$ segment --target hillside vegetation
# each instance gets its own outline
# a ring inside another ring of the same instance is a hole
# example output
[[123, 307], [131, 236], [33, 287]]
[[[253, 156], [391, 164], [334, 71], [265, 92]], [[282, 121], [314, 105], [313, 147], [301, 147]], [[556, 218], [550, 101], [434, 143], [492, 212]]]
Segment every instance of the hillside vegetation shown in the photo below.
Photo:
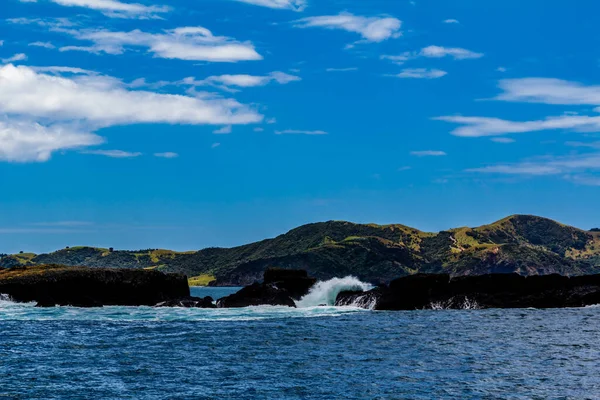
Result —
[[524, 275], [538, 275], [556, 273], [567, 275], [600, 273], [600, 232], [577, 229], [545, 218], [525, 215], [514, 215], [491, 224], [473, 228], [463, 227], [437, 233], [428, 233], [402, 225], [355, 224], [350, 222], [334, 221], [304, 225], [275, 238], [228, 249], [210, 248], [194, 252], [179, 253], [167, 250], [121, 251], [88, 247], [70, 248], [47, 254], [18, 254], [0, 257], [0, 268], [18, 265], [57, 264], [97, 267], [141, 268], [186, 273], [194, 284], [206, 284], [214, 277], [219, 285], [244, 285], [260, 279], [265, 269], [272, 267], [305, 269], [319, 279], [350, 275], [372, 282], [387, 282], [395, 278], [420, 272], [435, 273], [445, 272], [454, 275], [475, 275], [491, 273], [518, 273]]

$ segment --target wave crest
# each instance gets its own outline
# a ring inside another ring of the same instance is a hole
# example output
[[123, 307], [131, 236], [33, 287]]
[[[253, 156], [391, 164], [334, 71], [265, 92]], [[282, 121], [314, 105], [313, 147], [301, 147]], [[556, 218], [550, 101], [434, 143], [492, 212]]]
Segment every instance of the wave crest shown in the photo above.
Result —
[[363, 282], [356, 278], [351, 276], [348, 276], [344, 278], [335, 278], [325, 281], [320, 281], [315, 284], [306, 295], [296, 302], [296, 306], [299, 308], [313, 307], [322, 305], [331, 306], [335, 306], [335, 301], [339, 293], [343, 291], [367, 291], [373, 288], [372, 285]]

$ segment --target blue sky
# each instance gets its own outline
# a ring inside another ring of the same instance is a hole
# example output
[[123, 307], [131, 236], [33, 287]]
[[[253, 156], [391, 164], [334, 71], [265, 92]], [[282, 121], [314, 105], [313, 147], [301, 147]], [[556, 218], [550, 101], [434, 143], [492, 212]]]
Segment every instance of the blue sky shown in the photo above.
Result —
[[574, 5], [563, 1], [390, 0], [136, 0], [4, 0], [0, 14], [0, 252], [49, 251], [69, 245], [94, 245], [127, 249], [146, 248], [196, 249], [211, 246], [232, 246], [277, 235], [303, 223], [334, 219], [381, 223], [402, 223], [429, 231], [488, 223], [513, 213], [538, 214], [587, 229], [600, 224], [597, 202], [600, 184], [600, 95], [597, 14], [600, 4], [583, 0]]

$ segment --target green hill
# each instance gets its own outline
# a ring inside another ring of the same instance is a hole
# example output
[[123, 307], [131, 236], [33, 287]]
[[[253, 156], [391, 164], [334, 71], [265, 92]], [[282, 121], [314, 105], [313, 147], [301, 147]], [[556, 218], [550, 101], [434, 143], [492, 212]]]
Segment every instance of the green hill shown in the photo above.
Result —
[[475, 228], [463, 227], [437, 233], [428, 233], [402, 225], [355, 224], [350, 222], [334, 221], [304, 225], [275, 238], [228, 249], [210, 248], [194, 252], [181, 253], [165, 250], [117, 251], [88, 247], [70, 248], [47, 254], [18, 254], [0, 257], [0, 268], [21, 265], [58, 264], [97, 267], [145, 268], [184, 273], [191, 277], [200, 277], [192, 282], [204, 284], [215, 277], [219, 285], [248, 284], [260, 279], [266, 267], [304, 268], [312, 275], [320, 279], [349, 275], [373, 282], [385, 282], [398, 277], [419, 272], [439, 273], [446, 272], [455, 275], [470, 275], [514, 272], [524, 275], [559, 273], [565, 275], [600, 273], [600, 232], [577, 229], [545, 218], [525, 215], [514, 215], [491, 224]]

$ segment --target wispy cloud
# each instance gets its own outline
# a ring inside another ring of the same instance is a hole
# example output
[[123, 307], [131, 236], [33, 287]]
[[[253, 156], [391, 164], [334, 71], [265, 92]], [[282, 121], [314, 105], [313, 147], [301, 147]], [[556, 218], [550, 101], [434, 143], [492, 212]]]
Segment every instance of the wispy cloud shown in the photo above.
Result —
[[48, 49], [53, 49], [56, 47], [50, 42], [46, 42], [36, 41], [38, 42], [33, 42], [28, 44], [28, 46], [39, 47], [45, 48]]
[[320, 130], [300, 130], [286, 129], [288, 130], [275, 131], [275, 134], [279, 135], [290, 134], [313, 135], [327, 135], [328, 133], [324, 131]]
[[520, 79], [504, 79], [499, 82], [499, 86], [503, 92], [494, 99], [498, 100], [516, 102], [524, 102], [563, 105], [600, 105], [600, 85], [584, 85], [580, 83], [558, 79], [550, 78], [522, 78]]
[[306, 7], [307, 3], [306, 0], [233, 0], [240, 2], [275, 9], [286, 9], [296, 11], [303, 11]]
[[409, 51], [396, 55], [384, 55], [380, 56], [381, 59], [388, 60], [396, 64], [401, 65], [407, 62], [407, 61], [419, 58], [439, 58], [450, 57], [456, 60], [476, 59], [484, 56], [484, 54], [461, 48], [452, 48], [432, 45], [421, 49], [420, 51], [415, 51], [411, 52]]
[[410, 154], [414, 156], [420, 157], [424, 157], [435, 156], [433, 157], [445, 156], [448, 154], [447, 153], [443, 151], [433, 150], [425, 150], [423, 151], [411, 151]]
[[193, 86], [198, 86], [209, 85], [226, 88], [236, 87], [241, 88], [264, 86], [272, 82], [275, 82], [281, 84], [286, 84], [297, 81], [301, 81], [301, 78], [297, 76], [278, 71], [276, 71], [264, 76], [243, 74], [212, 76], [202, 80], [196, 80], [191, 77], [185, 78], [182, 82], [182, 84]]
[[213, 143], [211, 146], [212, 149], [214, 149], [220, 146], [222, 144], [220, 143]]
[[66, 74], [70, 74], [93, 75], [100, 75], [93, 71], [73, 67], [55, 66], [47, 66], [41, 67], [33, 66], [29, 66], [29, 68], [36, 72], [45, 72], [59, 75]]
[[479, 168], [468, 169], [466, 172], [505, 175], [528, 176], [557, 176], [563, 179], [586, 185], [598, 185], [600, 182], [600, 177], [597, 175], [600, 170], [600, 153], [579, 154], [579, 155], [540, 157], [538, 159], [530, 160], [514, 163], [492, 165]]
[[130, 152], [119, 150], [88, 150], [86, 151], [82, 151], [82, 154], [99, 155], [108, 157], [113, 158], [133, 158], [138, 157], [143, 154], [139, 152]]
[[506, 144], [514, 143], [515, 141], [514, 139], [506, 137], [495, 137], [490, 139], [492, 142]]
[[[81, 7], [99, 11], [110, 17], [125, 18], [155, 18], [158, 14], [168, 12], [171, 8], [164, 6], [148, 6], [136, 3], [126, 3], [116, 0], [48, 0], [59, 5], [70, 7]], [[21, 0], [21, 2], [37, 2], [37, 0]]]
[[447, 72], [442, 70], [436, 69], [416, 68], [411, 69], [403, 69], [400, 73], [395, 75], [390, 75], [400, 78], [406, 78], [427, 79], [435, 79], [440, 78], [448, 74]]
[[163, 152], [161, 153], [154, 153], [154, 156], [157, 157], [162, 158], [171, 159], [179, 157], [179, 154], [174, 152]]
[[450, 24], [459, 24], [460, 22], [456, 19], [447, 19], [443, 21], [443, 23]]
[[230, 125], [226, 125], [228, 126], [223, 126], [223, 127], [213, 131], [214, 134], [230, 134], [232, 131], [232, 126]]
[[92, 42], [92, 45], [80, 46], [71, 46], [61, 47], [59, 51], [83, 51], [98, 54], [103, 53], [116, 55], [124, 53], [129, 47], [136, 48], [145, 48], [157, 58], [215, 62], [232, 62], [262, 60], [262, 56], [257, 53], [253, 45], [248, 42], [240, 42], [228, 37], [220, 36], [214, 36], [210, 30], [202, 27], [181, 27], [161, 33], [149, 33], [138, 30], [127, 32], [120, 32], [88, 29], [82, 30], [73, 30], [63, 29], [62, 31], [71, 35], [79, 40]]
[[305, 18], [295, 21], [295, 26], [301, 28], [319, 28], [344, 30], [350, 32], [357, 33], [367, 42], [381, 42], [391, 38], [396, 38], [402, 35], [401, 28], [402, 23], [399, 19], [391, 17], [367, 17], [354, 15], [350, 13], [341, 13], [337, 15], [317, 16]]
[[326, 72], [343, 72], [356, 71], [359, 69], [356, 67], [349, 67], [345, 68], [328, 68], [327, 67]]
[[81, 221], [73, 220], [71, 221], [65, 221], [43, 222], [39, 222], [27, 224], [31, 226], [56, 227], [74, 227], [89, 226], [93, 225], [93, 222], [87, 221]]
[[452, 48], [432, 45], [424, 48], [420, 51], [419, 55], [423, 57], [432, 58], [442, 58], [448, 56], [457, 60], [472, 59], [481, 58], [485, 54], [476, 52], [462, 48]]
[[3, 59], [1, 61], [6, 64], [20, 61], [24, 61], [27, 60], [27, 55], [23, 53], [18, 53], [9, 58]]
[[447, 116], [438, 117], [434, 119], [463, 125], [451, 131], [451, 135], [466, 137], [472, 137], [493, 136], [517, 133], [535, 132], [549, 130], [574, 130], [583, 132], [600, 131], [600, 115], [595, 117], [574, 115], [563, 115], [556, 117], [548, 117], [542, 120], [524, 121], [510, 121], [497, 118], [481, 117]]
[[589, 148], [596, 149], [600, 149], [600, 141], [590, 142], [585, 142], [569, 141], [564, 144], [570, 147]]

